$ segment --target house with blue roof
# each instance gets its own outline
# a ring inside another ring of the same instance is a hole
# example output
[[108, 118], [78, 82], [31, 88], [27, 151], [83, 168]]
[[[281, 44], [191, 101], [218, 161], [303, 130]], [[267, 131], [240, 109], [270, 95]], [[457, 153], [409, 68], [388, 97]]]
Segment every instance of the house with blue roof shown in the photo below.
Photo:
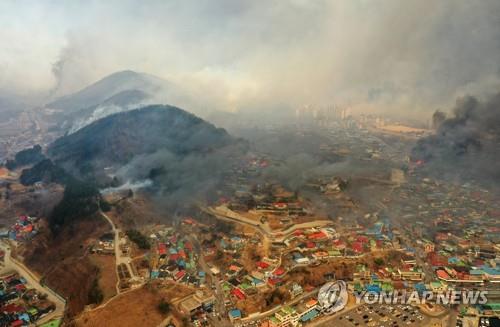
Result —
[[263, 286], [265, 284], [264, 281], [264, 280], [253, 277], [251, 277], [252, 279], [252, 284], [256, 287]]
[[304, 323], [308, 322], [316, 318], [319, 314], [318, 310], [314, 309], [310, 311], [309, 311], [300, 318], [300, 320], [303, 324]]
[[481, 268], [484, 273], [485, 277], [490, 281], [496, 282], [500, 282], [500, 269], [485, 265], [484, 264]]
[[420, 294], [420, 295], [427, 291], [427, 289], [424, 283], [418, 283], [414, 285], [415, 290]]
[[228, 312], [229, 317], [230, 321], [232, 322], [236, 320], [240, 320], [242, 318], [242, 314], [240, 310], [238, 309], [233, 309]]
[[24, 312], [24, 313], [18, 315], [18, 319], [22, 320], [28, 323], [30, 323], [30, 317], [28, 313]]
[[380, 286], [375, 284], [370, 284], [366, 286], [366, 291], [369, 292], [375, 293], [379, 294], [382, 290]]

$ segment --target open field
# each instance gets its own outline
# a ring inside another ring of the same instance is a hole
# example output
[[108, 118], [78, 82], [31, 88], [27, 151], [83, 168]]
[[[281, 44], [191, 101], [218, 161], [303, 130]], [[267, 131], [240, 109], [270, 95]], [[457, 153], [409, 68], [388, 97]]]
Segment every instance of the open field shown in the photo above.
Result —
[[144, 287], [122, 294], [111, 301], [105, 306], [91, 311], [83, 312], [75, 321], [74, 326], [83, 327], [117, 326], [157, 326], [165, 317], [157, 309], [158, 304], [162, 298], [162, 293], [153, 291]]
[[99, 268], [99, 285], [103, 293], [104, 297], [104, 302], [116, 295], [116, 289], [117, 277], [116, 272], [115, 257], [111, 255], [98, 255], [96, 254], [89, 257], [91, 262]]

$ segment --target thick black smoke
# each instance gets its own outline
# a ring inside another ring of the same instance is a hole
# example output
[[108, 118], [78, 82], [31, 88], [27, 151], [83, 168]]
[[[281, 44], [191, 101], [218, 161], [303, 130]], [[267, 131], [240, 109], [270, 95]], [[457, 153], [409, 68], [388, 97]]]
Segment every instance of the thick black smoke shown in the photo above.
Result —
[[453, 111], [453, 116], [443, 121], [439, 126], [435, 134], [420, 140], [412, 151], [413, 159], [423, 161], [425, 170], [444, 176], [457, 177], [466, 180], [475, 180], [494, 183], [500, 182], [500, 170], [498, 166], [500, 159], [500, 93], [485, 100], [480, 100], [474, 97], [469, 96], [459, 99]]

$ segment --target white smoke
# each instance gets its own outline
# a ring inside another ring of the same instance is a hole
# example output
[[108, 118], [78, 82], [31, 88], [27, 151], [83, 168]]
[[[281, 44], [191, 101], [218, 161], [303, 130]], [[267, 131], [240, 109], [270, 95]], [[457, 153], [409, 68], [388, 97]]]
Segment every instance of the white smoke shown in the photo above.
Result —
[[103, 189], [100, 192], [105, 195], [130, 190], [134, 191], [150, 187], [154, 184], [153, 183], [150, 179], [144, 179], [146, 180], [136, 181], [130, 181], [130, 180], [123, 184], [117, 187], [111, 187]]
[[[355, 108], [386, 109], [407, 114], [424, 108], [432, 112], [438, 107], [447, 107], [459, 95], [472, 92], [476, 94], [496, 90], [500, 84], [500, 21], [500, 1], [445, 0], [429, 2], [418, 0], [353, 1], [251, 0], [246, 1], [222, 0], [217, 6], [211, 1], [150, 1], [147, 6], [134, 0], [92, 1], [84, 5], [59, 2], [44, 2], [38, 6], [31, 6], [21, 1], [0, 2], [0, 22], [11, 28], [0, 28], [0, 38], [6, 46], [0, 52], [0, 88], [23, 87], [57, 89], [58, 94], [75, 91], [108, 74], [127, 69], [155, 74], [188, 88], [208, 107], [231, 110], [274, 108], [280, 106], [294, 109], [305, 104], [319, 104], [344, 103]], [[28, 19], [19, 21], [19, 14]], [[107, 28], [101, 28], [104, 20]]]
[[95, 121], [116, 113], [132, 110], [140, 107], [148, 105], [153, 103], [143, 102], [139, 104], [132, 104], [127, 106], [109, 105], [105, 105], [99, 106], [88, 116], [82, 118], [78, 118], [73, 124], [69, 131], [69, 135], [74, 133]]

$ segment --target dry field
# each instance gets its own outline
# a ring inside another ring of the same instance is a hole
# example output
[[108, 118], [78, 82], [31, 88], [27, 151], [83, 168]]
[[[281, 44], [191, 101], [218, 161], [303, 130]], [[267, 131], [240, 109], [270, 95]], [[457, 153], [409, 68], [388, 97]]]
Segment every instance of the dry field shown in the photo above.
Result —
[[82, 313], [75, 321], [75, 326], [82, 327], [120, 326], [128, 326], [132, 327], [139, 326], [157, 326], [165, 317], [156, 309], [163, 296], [160, 292], [155, 292], [143, 287], [120, 295], [109, 302], [104, 307]]
[[116, 271], [115, 256], [111, 255], [101, 255], [95, 254], [89, 256], [91, 262], [99, 268], [99, 285], [103, 293], [104, 297], [103, 302], [105, 302], [112, 297], [116, 295], [116, 291], [117, 277]]

